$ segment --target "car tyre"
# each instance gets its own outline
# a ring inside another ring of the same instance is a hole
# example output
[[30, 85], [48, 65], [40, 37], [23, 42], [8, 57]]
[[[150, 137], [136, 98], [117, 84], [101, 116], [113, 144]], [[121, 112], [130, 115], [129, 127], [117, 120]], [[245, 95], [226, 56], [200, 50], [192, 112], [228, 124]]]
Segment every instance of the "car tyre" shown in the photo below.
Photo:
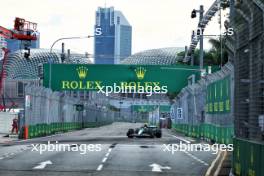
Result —
[[133, 138], [134, 136], [134, 129], [129, 129], [127, 133], [127, 137], [129, 138]]
[[162, 137], [162, 133], [160, 129], [159, 128], [156, 132], [156, 136], [157, 138], [161, 138]]

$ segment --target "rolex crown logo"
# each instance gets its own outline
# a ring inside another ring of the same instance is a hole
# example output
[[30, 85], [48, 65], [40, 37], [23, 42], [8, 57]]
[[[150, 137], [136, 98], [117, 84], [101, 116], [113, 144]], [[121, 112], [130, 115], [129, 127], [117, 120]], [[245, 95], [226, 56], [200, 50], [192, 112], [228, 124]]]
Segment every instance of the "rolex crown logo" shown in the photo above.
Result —
[[79, 78], [82, 79], [86, 78], [88, 71], [88, 69], [86, 67], [82, 66], [81, 66], [76, 69], [78, 74]]
[[144, 79], [145, 73], [146, 73], [146, 69], [142, 67], [139, 67], [135, 69], [135, 72], [138, 79], [140, 80]]
[[146, 112], [146, 110], [143, 106], [139, 106], [141, 107], [137, 110], [140, 112]]

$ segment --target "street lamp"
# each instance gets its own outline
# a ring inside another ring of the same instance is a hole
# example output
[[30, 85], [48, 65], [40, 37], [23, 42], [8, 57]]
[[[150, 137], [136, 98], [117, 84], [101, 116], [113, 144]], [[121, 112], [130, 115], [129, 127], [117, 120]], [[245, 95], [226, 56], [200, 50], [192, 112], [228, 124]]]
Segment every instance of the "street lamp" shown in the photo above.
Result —
[[52, 46], [51, 44], [50, 53], [51, 53], [54, 46], [57, 42], [63, 40], [78, 39], [91, 38], [95, 36], [87, 35], [89, 36], [85, 36], [73, 37], [68, 37], [60, 38], [53, 42]]
[[[52, 53], [52, 50], [55, 44], [60, 41], [63, 40], [79, 39], [91, 38], [95, 36], [89, 35], [88, 36], [84, 36], [70, 37], [66, 37], [60, 38], [54, 41], [50, 48], [50, 53]], [[49, 60], [49, 87], [51, 90], [51, 60]]]

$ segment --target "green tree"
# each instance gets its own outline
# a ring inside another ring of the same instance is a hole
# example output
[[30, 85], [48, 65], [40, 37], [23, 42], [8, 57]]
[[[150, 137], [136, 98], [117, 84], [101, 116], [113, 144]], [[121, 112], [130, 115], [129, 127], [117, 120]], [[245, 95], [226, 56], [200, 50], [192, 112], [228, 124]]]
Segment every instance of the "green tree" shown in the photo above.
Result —
[[[227, 51], [225, 47], [225, 43], [226, 37], [222, 37], [220, 41], [220, 38], [216, 39], [211, 38], [210, 40], [209, 38], [209, 42], [212, 46], [212, 47], [209, 51], [212, 55], [216, 65], [221, 65], [221, 62], [223, 66], [227, 61], [228, 63], [228, 55]], [[222, 39], [222, 43], [221, 45], [221, 41]], [[221, 54], [222, 51], [222, 56]]]

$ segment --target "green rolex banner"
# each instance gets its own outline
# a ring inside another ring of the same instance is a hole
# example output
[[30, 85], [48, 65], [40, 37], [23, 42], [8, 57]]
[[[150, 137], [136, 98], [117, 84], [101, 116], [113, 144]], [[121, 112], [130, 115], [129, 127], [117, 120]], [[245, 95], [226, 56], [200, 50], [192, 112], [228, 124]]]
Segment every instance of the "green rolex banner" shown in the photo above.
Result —
[[178, 92], [187, 85], [187, 80], [190, 75], [195, 74], [198, 80], [200, 76], [200, 70], [196, 67], [181, 65], [168, 66], [154, 65], [107, 65], [85, 64], [44, 64], [44, 78], [43, 82], [44, 86], [56, 91], [67, 90], [74, 90], [78, 91], [82, 90], [86, 91], [104, 89], [105, 86], [112, 86], [115, 84], [118, 86], [132, 86], [137, 88], [142, 87], [154, 87], [156, 86], [162, 89], [166, 88], [168, 92]]

